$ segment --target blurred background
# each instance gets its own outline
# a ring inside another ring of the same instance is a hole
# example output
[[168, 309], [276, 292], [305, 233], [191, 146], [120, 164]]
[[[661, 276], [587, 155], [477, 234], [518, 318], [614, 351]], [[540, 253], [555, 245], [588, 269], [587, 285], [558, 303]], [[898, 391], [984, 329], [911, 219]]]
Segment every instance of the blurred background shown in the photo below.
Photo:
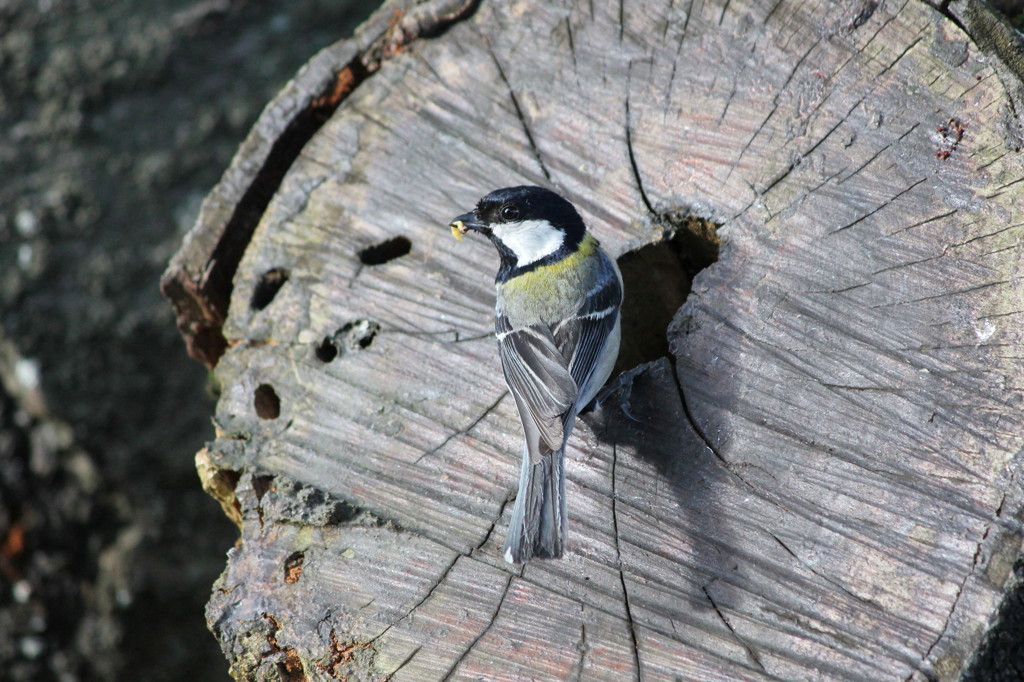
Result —
[[351, 0], [146, 0], [0, 0], [0, 475], [0, 680], [227, 680], [227, 664], [205, 622], [202, 608], [237, 534], [216, 503], [201, 491], [192, 456], [212, 434], [205, 370], [187, 357], [168, 304], [159, 296], [158, 278], [260, 110], [314, 52], [348, 35], [380, 2]]

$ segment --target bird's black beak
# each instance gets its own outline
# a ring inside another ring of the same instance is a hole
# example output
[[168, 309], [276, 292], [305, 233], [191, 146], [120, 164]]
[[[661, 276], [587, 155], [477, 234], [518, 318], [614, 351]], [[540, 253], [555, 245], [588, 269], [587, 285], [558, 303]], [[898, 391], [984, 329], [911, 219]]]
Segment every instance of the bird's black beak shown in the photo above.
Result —
[[449, 224], [453, 235], [458, 241], [462, 241], [462, 236], [470, 230], [487, 233], [487, 228], [486, 224], [478, 220], [473, 212], [469, 212], [456, 217]]

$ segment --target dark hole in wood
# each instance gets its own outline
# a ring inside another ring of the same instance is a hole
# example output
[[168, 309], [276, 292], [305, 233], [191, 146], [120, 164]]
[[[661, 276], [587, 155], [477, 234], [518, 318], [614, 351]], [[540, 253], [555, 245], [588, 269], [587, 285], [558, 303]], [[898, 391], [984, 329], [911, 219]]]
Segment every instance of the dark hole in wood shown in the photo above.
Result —
[[279, 650], [284, 656], [284, 661], [278, 662], [276, 666], [278, 677], [282, 682], [299, 682], [308, 679], [301, 661], [298, 656], [293, 647], [286, 647]]
[[274, 477], [273, 475], [260, 475], [252, 477], [252, 485], [258, 502], [261, 502], [266, 493], [270, 491], [273, 485]]
[[371, 346], [381, 328], [379, 324], [367, 319], [360, 319], [347, 323], [332, 334], [326, 337], [315, 347], [314, 352], [317, 358], [324, 363], [328, 363], [349, 352], [365, 350]]
[[334, 360], [339, 355], [339, 348], [332, 337], [325, 337], [315, 348], [315, 355], [321, 362], [328, 363]]
[[[279, 130], [267, 155], [234, 208], [210, 259], [213, 266], [200, 290], [200, 308], [204, 311], [227, 311], [234, 284], [233, 279], [259, 220], [299, 153], [352, 90], [368, 76], [368, 71], [359, 58], [355, 58], [337, 73], [335, 81], [325, 84], [325, 89], [306, 106], [296, 113], [283, 129], [274, 126]], [[197, 335], [190, 345], [190, 352], [211, 367], [217, 363], [227, 346], [219, 321], [212, 326], [205, 327], [203, 336]]]
[[218, 469], [215, 474], [216, 479], [219, 484], [232, 493], [234, 492], [241, 477], [241, 472], [229, 469]]
[[403, 236], [398, 236], [377, 244], [364, 248], [357, 253], [362, 264], [371, 266], [380, 265], [408, 254], [411, 249], [411, 241], [407, 238]]
[[663, 240], [624, 254], [618, 260], [624, 282], [625, 296], [622, 308], [622, 340], [620, 353], [615, 371], [617, 373], [647, 362], [669, 355], [667, 332], [668, 326], [690, 292], [692, 280], [702, 269], [717, 261], [720, 242], [715, 224], [707, 220], [670, 212], [662, 217], [666, 226], [666, 235]]
[[260, 384], [254, 392], [254, 405], [257, 415], [262, 419], [270, 420], [279, 417], [280, 413], [280, 399], [273, 388], [268, 384]]
[[302, 567], [304, 560], [304, 554], [300, 551], [295, 551], [285, 560], [284, 567], [284, 582], [292, 584], [296, 583], [302, 575]]
[[257, 282], [254, 288], [250, 302], [250, 308], [255, 311], [259, 311], [264, 309], [273, 301], [277, 294], [289, 278], [289, 271], [283, 268], [274, 268], [264, 273]]
[[242, 475], [240, 471], [218, 468], [211, 478], [209, 489], [204, 483], [204, 487], [222, 506], [230, 504], [237, 516], [227, 515], [231, 518], [240, 520], [242, 516], [242, 508], [238, 497], [234, 494]]
[[362, 319], [345, 324], [336, 334], [336, 338], [342, 341], [346, 349], [351, 350], [365, 350], [372, 344], [377, 334], [380, 330], [380, 325], [370, 320]]

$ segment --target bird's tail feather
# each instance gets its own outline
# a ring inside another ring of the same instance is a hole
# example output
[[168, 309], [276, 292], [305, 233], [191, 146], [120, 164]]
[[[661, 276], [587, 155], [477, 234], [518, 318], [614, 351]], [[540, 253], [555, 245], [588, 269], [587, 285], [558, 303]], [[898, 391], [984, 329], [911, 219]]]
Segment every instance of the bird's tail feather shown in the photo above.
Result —
[[520, 484], [504, 546], [504, 558], [511, 563], [521, 563], [533, 557], [546, 558], [558, 558], [563, 552], [567, 521], [567, 507], [565, 497], [564, 448], [542, 457], [538, 463], [531, 464], [529, 454], [524, 448]]

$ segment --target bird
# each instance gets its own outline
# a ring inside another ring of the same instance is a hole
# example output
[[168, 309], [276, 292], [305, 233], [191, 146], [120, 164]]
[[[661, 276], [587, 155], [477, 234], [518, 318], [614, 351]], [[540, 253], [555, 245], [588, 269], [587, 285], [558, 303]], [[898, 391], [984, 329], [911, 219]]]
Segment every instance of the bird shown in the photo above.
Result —
[[500, 260], [496, 277], [495, 332], [505, 381], [518, 409], [524, 435], [519, 487], [503, 549], [505, 561], [518, 565], [534, 558], [559, 558], [565, 550], [568, 518], [565, 488], [564, 451], [580, 411], [589, 406], [611, 374], [618, 355], [621, 331], [622, 276], [615, 261], [600, 248], [573, 204], [552, 190], [535, 186], [518, 186], [494, 190], [479, 200], [474, 209], [448, 223], [456, 240], [471, 231], [485, 235], [496, 249]]

